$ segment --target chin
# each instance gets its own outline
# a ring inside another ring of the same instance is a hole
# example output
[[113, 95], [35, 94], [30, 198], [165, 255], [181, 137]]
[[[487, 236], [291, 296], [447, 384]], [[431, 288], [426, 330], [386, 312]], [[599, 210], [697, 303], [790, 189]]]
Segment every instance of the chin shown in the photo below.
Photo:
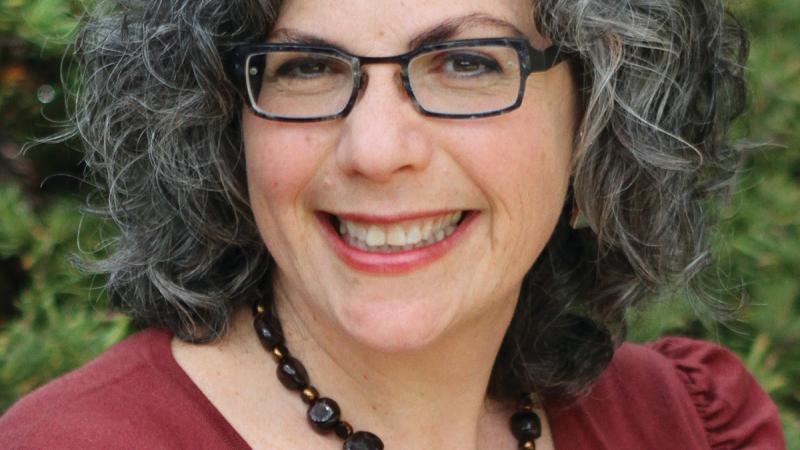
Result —
[[375, 351], [388, 353], [411, 352], [423, 349], [432, 345], [443, 336], [453, 315], [438, 298], [435, 304], [429, 299], [404, 299], [372, 298], [359, 301], [351, 300], [336, 310], [336, 319], [344, 332], [361, 345]]

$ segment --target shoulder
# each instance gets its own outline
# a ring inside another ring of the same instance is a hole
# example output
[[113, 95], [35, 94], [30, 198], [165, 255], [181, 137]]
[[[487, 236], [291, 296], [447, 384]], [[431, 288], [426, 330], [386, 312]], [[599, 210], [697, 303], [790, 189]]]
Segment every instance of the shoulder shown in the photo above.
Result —
[[644, 345], [626, 343], [617, 350], [611, 363], [587, 397], [578, 402], [578, 414], [603, 414], [620, 435], [625, 436], [619, 448], [631, 448], [646, 443], [658, 446], [653, 448], [709, 448], [713, 449], [760, 448], [780, 449], [785, 447], [781, 426], [775, 405], [733, 353], [717, 344], [680, 337], [669, 337]]
[[141, 448], [168, 448], [180, 444], [173, 432], [177, 421], [202, 419], [203, 398], [174, 361], [171, 355], [171, 333], [159, 330], [149, 330], [136, 334], [113, 346], [94, 361], [39, 388], [13, 405], [0, 419], [0, 448], [123, 448], [127, 446]]
[[641, 351], [654, 352], [668, 364], [684, 388], [703, 423], [705, 431], [712, 448], [734, 448], [745, 447], [778, 449], [785, 448], [782, 429], [776, 406], [733, 352], [717, 344], [680, 337], [669, 337], [647, 344]]

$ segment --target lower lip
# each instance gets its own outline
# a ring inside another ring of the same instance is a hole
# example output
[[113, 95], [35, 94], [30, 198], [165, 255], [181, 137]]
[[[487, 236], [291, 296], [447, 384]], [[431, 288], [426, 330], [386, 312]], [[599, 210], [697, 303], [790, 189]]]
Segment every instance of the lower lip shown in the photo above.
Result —
[[420, 268], [444, 256], [464, 235], [469, 227], [477, 217], [479, 213], [469, 212], [453, 233], [444, 239], [433, 244], [419, 248], [388, 253], [370, 252], [354, 247], [345, 242], [334, 228], [326, 214], [319, 213], [317, 217], [323, 228], [325, 234], [338, 257], [351, 268], [368, 273], [391, 274], [398, 274]]

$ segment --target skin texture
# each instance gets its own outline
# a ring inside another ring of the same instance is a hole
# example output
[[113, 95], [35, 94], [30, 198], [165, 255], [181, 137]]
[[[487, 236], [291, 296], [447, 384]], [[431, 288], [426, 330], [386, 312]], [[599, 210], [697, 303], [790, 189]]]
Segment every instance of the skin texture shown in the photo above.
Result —
[[[277, 306], [290, 349], [303, 361], [319, 391], [339, 401], [345, 416], [356, 428], [374, 431], [391, 448], [517, 448], [507, 426], [510, 409], [485, 401], [485, 391], [495, 356], [514, 309], [523, 276], [537, 258], [556, 224], [568, 187], [576, 109], [573, 82], [566, 63], [528, 78], [525, 99], [519, 110], [496, 117], [473, 120], [436, 119], [419, 115], [399, 83], [399, 65], [369, 65], [369, 84], [348, 117], [335, 121], [299, 124], [266, 121], [244, 111], [243, 127], [250, 201], [260, 232], [275, 261], [274, 272]], [[246, 311], [235, 317], [230, 335], [217, 344], [201, 347], [174, 342], [177, 360], [223, 414], [254, 447], [297, 448], [339, 448], [336, 438], [319, 438], [308, 429], [300, 401], [271, 378], [274, 364], [258, 345]], [[283, 5], [271, 40], [278, 41], [285, 30], [320, 37], [358, 55], [381, 56], [404, 53], [416, 35], [451, 19], [480, 14], [508, 22], [541, 49], [549, 44], [535, 32], [530, 4], [522, 0], [419, 0], [375, 3], [356, 0], [289, 0]], [[316, 215], [319, 211], [383, 216], [472, 209], [480, 214], [445, 255], [427, 264], [396, 274], [365, 273], [348, 266], [334, 252]], [[510, 27], [472, 21], [449, 39], [515, 35]], [[258, 424], [265, 417], [277, 417], [269, 430], [286, 430], [276, 437]], [[248, 396], [235, 389], [237, 378], [250, 386]], [[547, 432], [536, 448], [550, 448]]]

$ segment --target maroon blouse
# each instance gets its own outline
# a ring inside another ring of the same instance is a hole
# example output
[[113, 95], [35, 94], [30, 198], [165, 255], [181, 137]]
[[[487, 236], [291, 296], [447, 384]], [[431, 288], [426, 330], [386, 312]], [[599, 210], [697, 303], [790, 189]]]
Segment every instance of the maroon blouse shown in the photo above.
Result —
[[[714, 344], [682, 338], [666, 338], [645, 346], [624, 344], [588, 396], [568, 406], [547, 400], [546, 408], [557, 450], [587, 449], [642, 450], [741, 449], [784, 449], [785, 445], [776, 407], [732, 353]], [[171, 334], [161, 330], [147, 330], [118, 343], [94, 361], [43, 386], [18, 402], [0, 418], [0, 449], [106, 449], [110, 448], [165, 449], [248, 449], [248, 445], [206, 398], [175, 361], [171, 352]]]

